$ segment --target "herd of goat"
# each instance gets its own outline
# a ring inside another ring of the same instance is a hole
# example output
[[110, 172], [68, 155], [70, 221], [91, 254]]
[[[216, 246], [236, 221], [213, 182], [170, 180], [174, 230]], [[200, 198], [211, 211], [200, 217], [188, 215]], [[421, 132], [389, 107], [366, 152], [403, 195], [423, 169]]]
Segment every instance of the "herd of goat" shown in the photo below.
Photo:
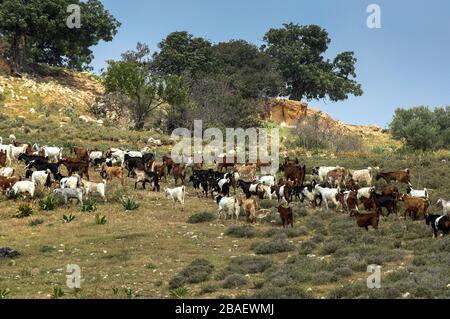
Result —
[[[237, 156], [223, 155], [217, 158], [217, 169], [204, 169], [203, 164], [197, 164], [190, 158], [183, 158], [183, 163], [176, 163], [170, 156], [164, 156], [158, 161], [152, 152], [128, 151], [112, 148], [105, 152], [76, 147], [70, 148], [71, 157], [63, 157], [63, 148], [17, 143], [14, 136], [10, 136], [10, 143], [4, 144], [0, 137], [0, 187], [5, 193], [27, 194], [33, 199], [37, 187], [51, 187], [55, 182], [57, 186], [53, 193], [63, 198], [66, 206], [72, 198], [83, 204], [83, 198], [95, 192], [106, 202], [107, 198], [106, 185], [117, 178], [123, 186], [126, 178], [133, 178], [135, 190], [140, 185], [144, 190], [149, 183], [153, 190], [159, 192], [161, 181], [167, 182], [170, 175], [174, 178], [175, 188], [163, 188], [167, 198], [184, 208], [186, 190], [185, 183], [191, 183], [197, 196], [212, 197], [217, 204], [219, 216], [226, 219], [229, 217], [238, 219], [241, 209], [245, 211], [248, 222], [253, 223], [269, 214], [271, 210], [259, 209], [259, 199], [276, 197], [278, 201], [278, 212], [284, 227], [293, 226], [294, 220], [292, 201], [307, 202], [314, 208], [324, 205], [328, 211], [330, 203], [339, 211], [345, 212], [356, 219], [357, 225], [366, 229], [370, 226], [377, 229], [384, 208], [388, 214], [399, 212], [399, 202], [403, 202], [404, 210], [403, 218], [423, 219], [431, 226], [435, 237], [440, 233], [448, 235], [450, 228], [450, 201], [439, 199], [435, 205], [442, 208], [443, 215], [428, 214], [430, 203], [427, 189], [417, 190], [412, 187], [409, 169], [394, 171], [382, 171], [378, 168], [370, 168], [355, 170], [339, 167], [312, 167], [310, 181], [304, 181], [307, 175], [305, 166], [300, 165], [299, 160], [286, 158], [280, 167], [283, 176], [277, 181], [277, 176], [266, 174], [256, 174], [272, 164], [259, 161], [253, 164], [237, 164]], [[89, 174], [89, 167], [98, 170], [102, 180], [97, 182], [92, 181]], [[25, 173], [23, 178], [17, 174], [13, 166], [20, 162], [25, 165]], [[379, 193], [373, 185], [374, 180], [384, 179], [386, 183]], [[406, 184], [406, 193], [401, 193], [398, 188], [399, 183]], [[63, 165], [67, 171], [67, 177], [60, 172]], [[188, 181], [186, 172], [190, 172]], [[361, 206], [366, 211], [359, 211]]]

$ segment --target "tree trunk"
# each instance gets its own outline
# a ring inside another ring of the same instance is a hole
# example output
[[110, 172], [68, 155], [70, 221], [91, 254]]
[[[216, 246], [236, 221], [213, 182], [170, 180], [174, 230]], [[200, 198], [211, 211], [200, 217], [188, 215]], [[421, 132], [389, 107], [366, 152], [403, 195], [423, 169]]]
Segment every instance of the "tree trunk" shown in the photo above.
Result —
[[27, 56], [26, 47], [26, 35], [22, 33], [16, 33], [13, 35], [12, 42], [12, 71], [15, 73], [21, 73], [26, 67]]

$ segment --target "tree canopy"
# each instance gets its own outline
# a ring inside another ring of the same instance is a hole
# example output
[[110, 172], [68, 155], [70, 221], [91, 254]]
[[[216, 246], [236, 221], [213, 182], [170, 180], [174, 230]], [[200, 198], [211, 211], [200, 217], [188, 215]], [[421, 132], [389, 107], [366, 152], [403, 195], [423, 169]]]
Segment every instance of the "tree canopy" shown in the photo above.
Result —
[[287, 92], [291, 99], [299, 100], [303, 98], [310, 99], [317, 99], [328, 98], [332, 101], [346, 100], [350, 94], [359, 96], [363, 93], [360, 85], [353, 79], [356, 77], [355, 68], [356, 59], [353, 52], [341, 52], [331, 61], [324, 58], [324, 54], [327, 50], [331, 41], [326, 30], [316, 25], [301, 26], [297, 24], [289, 23], [278, 29], [270, 29], [264, 36], [265, 43], [261, 49], [275, 60], [286, 84]]
[[389, 125], [390, 131], [395, 138], [404, 140], [408, 145], [415, 149], [425, 150], [434, 149], [438, 149], [443, 147], [450, 148], [450, 106], [436, 108], [432, 110], [424, 106], [420, 106], [409, 109], [404, 109], [400, 108], [396, 110], [393, 120]]
[[[87, 68], [93, 58], [90, 47], [102, 40], [111, 41], [121, 24], [107, 11], [99, 0], [89, 0], [85, 1], [75, 0], [0, 0], [0, 34], [9, 45], [6, 55], [15, 70], [20, 71], [26, 67], [27, 63], [46, 63], [53, 66], [64, 66], [80, 70]], [[70, 14], [67, 11], [68, 5], [77, 4], [80, 8], [81, 28], [70, 28], [65, 24]]]

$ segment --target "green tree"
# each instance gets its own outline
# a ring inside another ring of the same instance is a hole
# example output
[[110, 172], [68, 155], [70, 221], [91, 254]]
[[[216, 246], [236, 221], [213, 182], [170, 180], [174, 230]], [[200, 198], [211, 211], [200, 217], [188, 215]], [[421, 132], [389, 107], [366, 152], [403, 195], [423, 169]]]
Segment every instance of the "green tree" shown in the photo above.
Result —
[[[86, 68], [91, 61], [93, 57], [90, 47], [97, 44], [100, 40], [111, 41], [120, 24], [103, 6], [99, 0], [82, 1], [78, 0], [0, 0], [0, 34], [7, 39], [9, 46], [7, 56], [11, 61], [12, 69], [18, 72], [25, 70], [28, 62], [45, 63], [56, 66], [65, 66], [78, 69]], [[66, 10], [70, 4], [80, 5], [81, 27], [71, 29], [66, 25], [66, 21], [70, 14]]]
[[197, 75], [200, 73], [207, 73], [211, 72], [215, 65], [212, 52], [212, 46], [209, 41], [200, 37], [195, 37], [191, 34], [185, 31], [171, 32], [165, 39], [158, 44], [160, 51], [154, 54], [153, 59], [153, 67], [158, 73], [165, 76], [170, 75], [177, 75], [179, 76], [188, 73], [191, 75]]
[[442, 108], [437, 108], [433, 111], [424, 106], [407, 109], [396, 109], [394, 117], [389, 126], [390, 131], [394, 138], [403, 140], [411, 147], [422, 150], [437, 149], [444, 147], [450, 147], [450, 107]]
[[270, 29], [264, 36], [265, 45], [261, 47], [268, 55], [275, 59], [287, 87], [287, 93], [291, 99], [299, 100], [303, 98], [310, 99], [320, 99], [328, 97], [332, 102], [347, 99], [350, 94], [360, 96], [363, 92], [360, 85], [353, 79], [356, 77], [355, 68], [356, 59], [353, 52], [341, 52], [332, 61], [325, 59], [323, 55], [327, 51], [330, 39], [326, 30], [316, 25], [301, 26], [297, 24], [289, 23], [278, 29]]
[[122, 94], [126, 99], [126, 105], [130, 111], [131, 116], [134, 122], [135, 129], [143, 129], [146, 120], [151, 112], [164, 104], [175, 105], [181, 105], [187, 94], [182, 82], [175, 76], [169, 76], [164, 78], [153, 72], [151, 68], [150, 50], [146, 44], [138, 43], [136, 51], [128, 51], [122, 54], [122, 60], [118, 61], [108, 61], [108, 67], [102, 74], [106, 90], [109, 93], [113, 92]]
[[243, 98], [249, 98], [272, 97], [276, 96], [283, 91], [283, 81], [281, 75], [278, 71], [274, 62], [268, 55], [261, 51], [254, 45], [242, 40], [230, 40], [232, 41], [219, 43], [213, 47], [215, 59], [217, 62], [217, 68], [219, 72], [227, 76], [231, 86], [235, 88], [235, 90], [239, 91]]

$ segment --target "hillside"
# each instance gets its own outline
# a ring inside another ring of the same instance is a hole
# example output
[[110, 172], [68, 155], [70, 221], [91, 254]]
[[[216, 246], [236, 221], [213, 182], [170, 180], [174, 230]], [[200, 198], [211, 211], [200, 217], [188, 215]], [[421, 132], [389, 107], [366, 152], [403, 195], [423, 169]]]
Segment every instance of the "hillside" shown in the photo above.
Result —
[[[283, 230], [277, 212], [277, 198], [259, 200], [259, 206], [268, 214], [254, 225], [248, 225], [243, 211], [238, 220], [225, 220], [217, 218], [217, 205], [211, 196], [197, 196], [191, 183], [186, 182], [186, 201], [183, 211], [166, 198], [163, 188], [175, 186], [171, 176], [161, 182], [161, 192], [139, 186], [135, 189], [135, 178], [125, 177], [124, 186], [115, 178], [107, 183], [106, 203], [95, 193], [82, 207], [74, 202], [66, 207], [56, 199], [53, 208], [48, 210], [48, 198], [52, 198], [52, 189], [39, 188], [34, 199], [9, 197], [0, 192], [0, 247], [11, 247], [21, 254], [15, 258], [0, 258], [0, 294], [16, 298], [284, 298], [450, 298], [448, 257], [450, 237], [433, 239], [431, 229], [425, 222], [399, 218], [404, 210], [402, 203], [399, 215], [382, 216], [378, 231], [359, 228], [349, 214], [336, 209], [312, 208], [308, 202], [293, 201], [294, 229]], [[87, 119], [89, 105], [103, 93], [100, 83], [90, 75], [61, 72], [56, 76], [18, 79], [2, 76], [0, 82], [6, 97], [4, 106], [0, 106], [0, 136], [5, 137], [14, 132], [19, 141], [31, 141], [64, 147], [64, 155], [70, 156], [69, 147], [75, 145], [103, 150], [113, 146], [136, 150], [147, 146], [148, 137], [161, 138], [166, 145], [151, 149], [159, 160], [170, 151], [170, 138], [155, 131], [134, 131]], [[417, 157], [405, 152], [365, 152], [357, 155], [341, 153], [333, 157], [311, 152], [310, 156], [299, 155], [310, 173], [313, 166], [339, 165], [347, 168], [380, 167], [384, 169], [411, 169], [411, 182], [418, 188], [428, 187], [431, 203], [449, 194], [448, 156], [430, 153]], [[389, 135], [376, 128], [343, 124], [318, 111], [294, 108], [298, 102], [285, 101], [292, 109], [287, 116], [294, 119], [301, 114], [307, 117], [318, 116], [329, 125], [348, 133], [362, 134], [366, 143], [382, 144], [393, 143]], [[366, 289], [367, 265], [376, 264], [383, 266], [382, 289]], [[81, 271], [81, 289], [70, 289], [66, 287], [67, 264], [79, 264]], [[283, 126], [280, 110], [276, 106], [271, 118], [275, 124]], [[92, 167], [88, 170], [93, 182], [101, 182], [100, 172]], [[21, 163], [13, 163], [18, 175], [25, 176], [25, 166]], [[131, 211], [123, 202], [126, 197], [139, 205]], [[32, 207], [31, 216], [16, 215], [24, 207]], [[386, 185], [383, 180], [374, 182], [378, 191]], [[429, 211], [437, 214], [438, 210], [433, 204]], [[284, 126], [281, 133], [295, 129]], [[242, 196], [240, 189], [230, 194]], [[67, 175], [67, 169], [62, 167], [62, 174]], [[211, 164], [203, 168], [217, 168]]]
[[[31, 120], [44, 117], [57, 122], [61, 125], [65, 125], [75, 119], [80, 119], [86, 122], [91, 121], [97, 121], [101, 125], [106, 118], [97, 118], [89, 113], [89, 107], [98, 102], [104, 91], [103, 87], [99, 80], [91, 74], [86, 72], [72, 72], [65, 70], [57, 69], [45, 76], [27, 76], [20, 78], [0, 74], [0, 90], [5, 96], [4, 106], [0, 108], [0, 112], [12, 118], [17, 117]], [[315, 109], [309, 109], [307, 103], [282, 99], [275, 99], [270, 101], [266, 107], [267, 114], [263, 115], [264, 119], [270, 121], [283, 128], [295, 128], [296, 123], [300, 120], [316, 117], [328, 126], [345, 134], [353, 134], [359, 136], [371, 145], [400, 146], [399, 142], [392, 139], [390, 135], [377, 126], [371, 125], [351, 125], [335, 120], [325, 113]]]

